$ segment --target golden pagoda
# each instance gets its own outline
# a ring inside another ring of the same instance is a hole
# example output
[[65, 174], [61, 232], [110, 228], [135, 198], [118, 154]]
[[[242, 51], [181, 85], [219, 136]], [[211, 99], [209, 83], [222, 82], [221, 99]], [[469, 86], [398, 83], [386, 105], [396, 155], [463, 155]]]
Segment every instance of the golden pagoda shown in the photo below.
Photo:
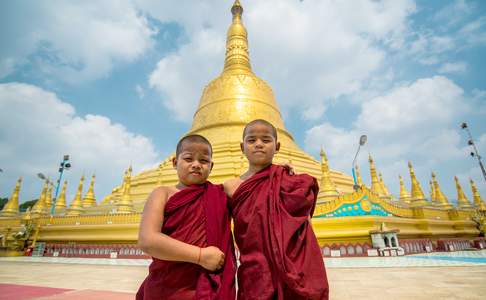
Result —
[[468, 209], [472, 208], [472, 206], [470, 202], [464, 193], [457, 177], [458, 176], [454, 176], [455, 183], [457, 192], [457, 198], [458, 206], [459, 208]]
[[[239, 1], [235, 1], [231, 9], [232, 21], [227, 32], [226, 52], [222, 73], [205, 86], [188, 134], [200, 134], [209, 139], [213, 147], [213, 160], [215, 164], [209, 179], [216, 184], [238, 176], [246, 170], [248, 164], [240, 149], [244, 124], [255, 119], [266, 119], [276, 126], [281, 147], [275, 158], [276, 163], [291, 163], [297, 173], [305, 172], [317, 178], [320, 188], [312, 220], [312, 225], [324, 255], [331, 250], [353, 247], [355, 255], [365, 255], [371, 244], [370, 232], [380, 230], [380, 224], [386, 224], [389, 229], [399, 231], [400, 244], [428, 240], [436, 242], [440, 239], [459, 239], [470, 240], [479, 236], [480, 230], [472, 219], [476, 210], [433, 206], [426, 200], [410, 162], [411, 195], [407, 193], [401, 179], [400, 202], [392, 200], [382, 179], [378, 179], [373, 160], [370, 155], [371, 188], [363, 185], [357, 168], [357, 180], [360, 187], [355, 192], [353, 179], [348, 175], [330, 169], [326, 154], [321, 150], [321, 162], [302, 150], [285, 127], [271, 88], [268, 84], [253, 73], [250, 62], [247, 33], [242, 21], [243, 9]], [[46, 242], [52, 250], [55, 244], [65, 244], [72, 248], [79, 245], [98, 249], [104, 244], [106, 254], [113, 250], [115, 245], [122, 245], [133, 250], [137, 241], [142, 209], [149, 194], [158, 185], [173, 185], [178, 181], [172, 163], [173, 153], [153, 168], [133, 175], [131, 166], [126, 170], [120, 185], [112, 189], [112, 193], [104, 197], [98, 205], [94, 205], [94, 175], [89, 190], [83, 200], [82, 195], [84, 176], [80, 180], [75, 198], [66, 210], [66, 181], [55, 207], [55, 214], [51, 219], [45, 202], [48, 197], [48, 182], [44, 184], [40, 198], [31, 211], [13, 216], [0, 216], [0, 233], [8, 237], [8, 232], [20, 229], [23, 224], [32, 224], [36, 229], [30, 240], [32, 246], [38, 241]], [[485, 206], [472, 181], [475, 207], [479, 209]]]
[[12, 191], [12, 195], [0, 213], [1, 216], [6, 216], [10, 217], [17, 216], [19, 213], [19, 196], [20, 188], [22, 180], [21, 176], [17, 181], [13, 193]]

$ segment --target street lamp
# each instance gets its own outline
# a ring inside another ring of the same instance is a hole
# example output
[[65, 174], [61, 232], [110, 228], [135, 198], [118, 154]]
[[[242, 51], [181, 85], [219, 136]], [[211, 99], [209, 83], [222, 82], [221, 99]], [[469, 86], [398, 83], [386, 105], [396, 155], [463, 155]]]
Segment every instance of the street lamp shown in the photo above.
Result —
[[[55, 205], [57, 200], [60, 184], [63, 174], [64, 170], [67, 170], [72, 167], [69, 161], [69, 155], [64, 155], [59, 167], [58, 172], [59, 170], [59, 177], [56, 184], [56, 189], [54, 197], [52, 202], [51, 213], [51, 218], [54, 214], [55, 210]], [[45, 180], [46, 180], [51, 183], [53, 183], [42, 173], [38, 173], [37, 175], [40, 179]]]
[[367, 136], [365, 135], [361, 135], [359, 142], [359, 145], [356, 153], [352, 163], [352, 173], [354, 181], [354, 190], [357, 190], [359, 187], [357, 183], [356, 172], [355, 170], [356, 166], [356, 160], [361, 147], [362, 146], [367, 142]]
[[468, 126], [467, 123], [463, 122], [461, 125], [461, 128], [465, 130], [467, 132], [469, 139], [467, 144], [473, 148], [473, 151], [469, 152], [472, 157], [476, 157], [480, 166], [483, 176], [486, 182], [486, 171], [484, 166], [481, 160], [481, 156], [480, 156], [473, 139]]

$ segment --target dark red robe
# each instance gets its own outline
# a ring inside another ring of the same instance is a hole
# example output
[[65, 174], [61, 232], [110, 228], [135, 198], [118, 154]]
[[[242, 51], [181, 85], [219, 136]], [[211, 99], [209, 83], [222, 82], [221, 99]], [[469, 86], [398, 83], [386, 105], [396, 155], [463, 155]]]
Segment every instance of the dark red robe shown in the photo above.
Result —
[[215, 246], [225, 253], [225, 263], [223, 268], [215, 272], [211, 272], [198, 265], [185, 262], [166, 261], [155, 258], [149, 267], [149, 274], [139, 289], [136, 300], [169, 299], [235, 299], [235, 282], [236, 264], [226, 195], [221, 185], [214, 185], [208, 182], [202, 185], [194, 185], [180, 191], [170, 197], [166, 204], [162, 232], [180, 241], [200, 247]]
[[237, 272], [238, 284], [238, 299], [328, 299], [328, 283], [322, 256], [308, 217], [313, 216], [318, 190], [318, 186], [315, 178], [305, 174], [290, 176], [283, 167], [271, 165], [243, 182], [234, 193], [230, 203], [234, 221], [234, 232], [236, 243], [240, 252], [240, 265]]

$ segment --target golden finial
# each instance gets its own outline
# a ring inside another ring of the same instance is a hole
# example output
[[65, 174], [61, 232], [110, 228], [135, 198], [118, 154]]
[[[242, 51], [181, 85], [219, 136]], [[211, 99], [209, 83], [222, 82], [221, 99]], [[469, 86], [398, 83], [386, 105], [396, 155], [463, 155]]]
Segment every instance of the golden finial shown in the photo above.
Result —
[[1, 216], [10, 217], [17, 216], [19, 213], [19, 196], [20, 188], [22, 180], [21, 176], [17, 181], [15, 187], [9, 200], [5, 205], [3, 209], [0, 214]]
[[317, 197], [319, 201], [323, 200], [326, 201], [334, 199], [339, 195], [336, 188], [330, 177], [330, 172], [327, 158], [325, 153], [322, 147], [321, 148], [320, 154], [321, 158], [321, 173], [320, 190]]
[[49, 182], [48, 188], [45, 201], [46, 207], [49, 211], [50, 210], [52, 206], [52, 194], [53, 186], [52, 182]]
[[83, 211], [82, 202], [82, 193], [84, 178], [84, 174], [79, 181], [77, 192], [74, 199], [71, 203], [68, 209], [66, 214], [69, 216], [76, 216], [80, 215]]
[[400, 189], [400, 200], [408, 204], [410, 203], [410, 198], [411, 198], [410, 194], [406, 189], [404, 184], [403, 179], [401, 175], [399, 175]]
[[370, 171], [371, 177], [371, 191], [379, 196], [385, 196], [385, 194], [383, 190], [379, 180], [376, 173], [376, 170], [372, 156], [369, 154]]
[[243, 69], [251, 72], [251, 67], [249, 57], [248, 45], [247, 36], [247, 32], [242, 22], [243, 7], [241, 5], [239, 1], [235, 1], [231, 9], [233, 17], [231, 26], [229, 28], [227, 33], [226, 54], [224, 67], [224, 71], [235, 69]]
[[457, 193], [458, 207], [461, 208], [471, 208], [472, 206], [470, 202], [467, 198], [464, 193], [457, 177], [458, 176], [454, 176], [454, 177]]
[[471, 179], [470, 178], [470, 183], [473, 195], [473, 200], [475, 208], [481, 210], [486, 210], [486, 205], [482, 199], [476, 186], [473, 180]]
[[411, 201], [411, 205], [415, 207], [424, 206], [430, 204], [426, 201], [425, 196], [415, 175], [413, 167], [410, 161], [409, 160], [408, 164], [411, 180], [411, 186], [412, 184], [411, 191], [412, 196]]
[[434, 190], [434, 194], [436, 202], [437, 205], [444, 208], [448, 209], [452, 208], [452, 206], [449, 202], [447, 198], [443, 193], [440, 188], [439, 184], [436, 178], [436, 174], [433, 172], [432, 173], [432, 181]]
[[92, 206], [96, 206], [96, 201], [94, 191], [95, 175], [92, 175], [92, 177], [89, 189], [85, 196], [83, 200], [83, 205], [82, 203], [83, 208], [92, 207]]

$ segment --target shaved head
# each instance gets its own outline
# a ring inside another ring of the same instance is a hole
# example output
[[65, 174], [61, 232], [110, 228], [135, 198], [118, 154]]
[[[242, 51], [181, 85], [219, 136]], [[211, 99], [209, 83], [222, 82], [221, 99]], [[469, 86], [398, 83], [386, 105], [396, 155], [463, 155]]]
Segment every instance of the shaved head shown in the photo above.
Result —
[[204, 137], [200, 135], [196, 134], [192, 134], [190, 135], [184, 136], [178, 143], [176, 149], [176, 156], [177, 158], [182, 151], [183, 153], [184, 144], [191, 143], [200, 143], [208, 145], [212, 157], [212, 147], [209, 141]]
[[244, 140], [248, 128], [256, 124], [260, 124], [268, 127], [270, 130], [272, 134], [272, 135], [275, 139], [276, 142], [277, 138], [277, 131], [275, 127], [269, 122], [265, 120], [261, 119], [256, 119], [246, 124], [244, 128], [243, 135], [243, 140]]

